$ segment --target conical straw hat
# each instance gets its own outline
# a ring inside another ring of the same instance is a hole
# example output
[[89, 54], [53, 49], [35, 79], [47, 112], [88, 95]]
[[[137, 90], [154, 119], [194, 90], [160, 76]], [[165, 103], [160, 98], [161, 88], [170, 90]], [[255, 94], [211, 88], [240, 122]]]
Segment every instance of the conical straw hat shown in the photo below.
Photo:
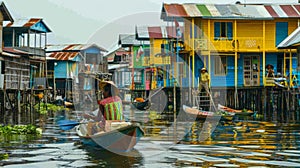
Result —
[[101, 81], [100, 84], [100, 89], [102, 89], [103, 91], [104, 86], [108, 84], [109, 85], [111, 86], [112, 95], [114, 96], [119, 94], [119, 89], [118, 88], [113, 81]]

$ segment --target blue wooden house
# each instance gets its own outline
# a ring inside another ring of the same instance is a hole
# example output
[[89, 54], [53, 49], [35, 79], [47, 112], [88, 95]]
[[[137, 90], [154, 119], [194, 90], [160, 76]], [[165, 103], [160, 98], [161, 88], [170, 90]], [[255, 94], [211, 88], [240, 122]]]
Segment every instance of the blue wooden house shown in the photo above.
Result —
[[[23, 89], [27, 89], [39, 86], [45, 88], [47, 87], [46, 76], [47, 71], [46, 68], [46, 57], [45, 50], [47, 43], [47, 33], [52, 32], [49, 28], [41, 18], [27, 18], [25, 19], [17, 19], [13, 22], [9, 22], [4, 24], [3, 31], [3, 42], [4, 46], [3, 51], [11, 54], [16, 56], [6, 61], [5, 67], [6, 71], [5, 79], [7, 88], [17, 89], [19, 87]], [[21, 81], [24, 82], [18, 87], [17, 81]], [[17, 75], [18, 75], [22, 78], [18, 79]]]
[[[104, 73], [108, 73], [107, 60], [103, 55], [107, 52], [105, 49], [98, 46], [94, 44], [68, 44], [64, 45], [47, 45], [47, 60], [48, 66], [49, 82], [52, 87], [61, 95], [67, 99], [71, 99], [72, 88], [77, 87], [81, 81], [80, 74], [89, 73], [93, 73], [95, 74], [100, 72]], [[93, 82], [88, 80], [84, 82], [82, 89], [89, 90], [93, 88]]]

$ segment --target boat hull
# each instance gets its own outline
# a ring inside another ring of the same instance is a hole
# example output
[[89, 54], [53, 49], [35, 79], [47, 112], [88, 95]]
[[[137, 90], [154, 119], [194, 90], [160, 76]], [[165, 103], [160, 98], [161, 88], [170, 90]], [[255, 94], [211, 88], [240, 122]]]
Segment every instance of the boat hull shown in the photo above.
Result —
[[77, 133], [78, 134], [80, 138], [82, 143], [85, 145], [96, 147], [100, 147], [102, 149], [108, 150], [112, 152], [127, 152], [131, 151], [140, 139], [144, 134], [144, 132], [141, 127], [137, 124], [133, 124], [131, 123], [130, 125], [116, 129], [107, 132], [103, 132], [95, 134], [91, 136], [84, 136], [84, 132], [79, 128], [83, 125], [77, 127], [76, 129]]
[[225, 115], [220, 115], [214, 112], [201, 110], [189, 107], [185, 105], [183, 105], [183, 109], [185, 112], [185, 113], [194, 117], [195, 117], [195, 119], [201, 120], [209, 118], [210, 119], [222, 120], [229, 121], [233, 120], [234, 114], [232, 115], [233, 114]]
[[248, 110], [246, 111], [233, 109], [222, 105], [218, 104], [218, 110], [224, 112], [230, 113], [234, 113], [236, 117], [243, 116], [253, 116], [254, 114], [254, 112], [250, 110]]

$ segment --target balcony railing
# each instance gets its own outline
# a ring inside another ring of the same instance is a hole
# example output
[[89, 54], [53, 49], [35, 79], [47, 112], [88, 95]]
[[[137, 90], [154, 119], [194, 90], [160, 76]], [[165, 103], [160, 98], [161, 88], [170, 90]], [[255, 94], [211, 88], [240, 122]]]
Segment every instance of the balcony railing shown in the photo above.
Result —
[[45, 57], [45, 49], [40, 48], [28, 47], [14, 47], [14, 49], [17, 49], [22, 51], [27, 52], [34, 55], [39, 56]]
[[[221, 38], [215, 39], [210, 41], [209, 39], [201, 38], [194, 39], [194, 44], [195, 50], [214, 50], [219, 51], [234, 52], [235, 50], [242, 51], [255, 51], [253, 52], [261, 51], [263, 48], [263, 38], [261, 37], [240, 37], [236, 39]], [[266, 45], [266, 49], [273, 50], [277, 49], [276, 48], [275, 44], [273, 45]], [[185, 41], [188, 43], [187, 48], [188, 49], [192, 49], [192, 39], [188, 40], [190, 41]], [[274, 42], [271, 42], [267, 44], [271, 44]]]
[[274, 77], [266, 77], [266, 81], [265, 86], [275, 86], [274, 79]]

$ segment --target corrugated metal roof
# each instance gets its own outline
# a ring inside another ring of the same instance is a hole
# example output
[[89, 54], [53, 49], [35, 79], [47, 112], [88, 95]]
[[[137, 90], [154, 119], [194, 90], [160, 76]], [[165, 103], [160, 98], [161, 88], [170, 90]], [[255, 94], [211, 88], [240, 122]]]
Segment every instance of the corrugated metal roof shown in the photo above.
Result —
[[295, 48], [294, 44], [295, 45], [298, 45], [300, 42], [300, 27], [299, 27], [295, 30], [286, 38], [276, 47], [279, 48]]
[[54, 52], [50, 54], [49, 57], [55, 58], [57, 60], [71, 60], [75, 58], [79, 53], [80, 52]]
[[51, 44], [47, 45], [47, 47], [46, 52], [61, 51], [79, 51], [84, 50], [91, 47], [95, 47], [100, 49], [102, 51], [107, 52], [107, 50], [105, 50], [105, 49], [98, 46], [94, 44], [58, 44], [54, 45]]
[[140, 41], [136, 40], [135, 34], [120, 34], [119, 37], [119, 45], [125, 46], [140, 45], [141, 43]]
[[117, 69], [124, 68], [129, 66], [129, 64], [112, 64], [108, 65], [108, 70], [112, 70]]
[[201, 14], [197, 7], [193, 4], [183, 4], [183, 7], [186, 12], [188, 16], [195, 17], [196, 16], [200, 16]]
[[36, 30], [37, 30], [36, 27], [41, 27], [41, 24], [46, 31], [44, 32], [51, 32], [51, 31], [45, 23], [44, 23], [42, 18], [18, 18], [20, 19], [16, 19], [14, 22], [10, 22], [3, 26], [6, 27], [23, 27], [30, 28]]
[[[5, 27], [30, 27], [29, 25], [32, 25], [38, 22], [39, 21], [41, 20], [36, 18], [36, 19], [21, 18], [23, 19], [19, 18], [18, 20], [17, 18], [14, 22], [10, 22], [5, 25]], [[29, 23], [30, 21], [30, 24]]]
[[[175, 26], [149, 26], [151, 27], [145, 26], [139, 26], [141, 27], [137, 27], [137, 33], [136, 37], [139, 39], [149, 40], [151, 38], [159, 39], [176, 38], [176, 30]], [[181, 25], [180, 28], [181, 32], [185, 32], [182, 30], [184, 29]]]
[[299, 14], [293, 6], [289, 5], [280, 5], [280, 6], [285, 13], [290, 17], [299, 17], [300, 15]]
[[171, 16], [174, 16], [177, 17], [175, 16], [179, 17], [177, 16], [181, 17], [188, 16], [183, 6], [179, 4], [169, 4], [171, 5], [165, 4], [164, 9], [165, 7], [166, 12]]
[[161, 18], [164, 20], [170, 20], [170, 18], [179, 17], [199, 17], [215, 19], [214, 18], [250, 19], [261, 19], [284, 18], [300, 18], [300, 8], [299, 4], [164, 4], [161, 13]]
[[149, 35], [148, 28], [147, 26], [137, 26], [136, 29], [136, 38], [139, 39], [149, 39]]

